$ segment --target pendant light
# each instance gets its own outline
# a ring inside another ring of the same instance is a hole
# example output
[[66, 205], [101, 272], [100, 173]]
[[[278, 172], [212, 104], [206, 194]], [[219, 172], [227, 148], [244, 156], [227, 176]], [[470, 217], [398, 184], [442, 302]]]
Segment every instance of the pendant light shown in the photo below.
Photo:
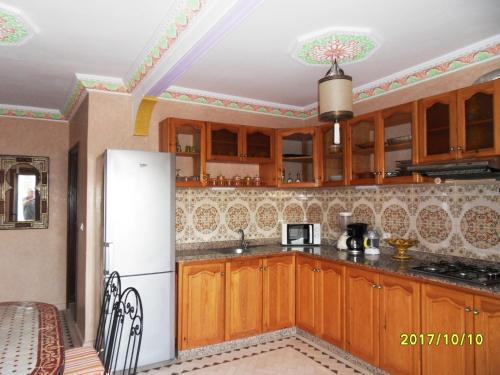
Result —
[[332, 56], [332, 65], [324, 77], [319, 80], [318, 84], [319, 106], [319, 117], [320, 121], [334, 121], [334, 131], [333, 144], [340, 145], [340, 126], [339, 121], [344, 119], [353, 118], [352, 77], [344, 74], [344, 71], [338, 67], [337, 59]]

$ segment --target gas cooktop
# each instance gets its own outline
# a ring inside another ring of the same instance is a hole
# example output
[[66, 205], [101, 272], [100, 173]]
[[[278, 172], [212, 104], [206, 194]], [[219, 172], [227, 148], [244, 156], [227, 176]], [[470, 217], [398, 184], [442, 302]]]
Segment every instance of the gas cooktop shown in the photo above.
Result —
[[500, 269], [496, 268], [479, 266], [458, 262], [453, 262], [439, 261], [441, 262], [423, 263], [418, 266], [412, 268], [412, 270], [417, 272], [455, 280], [460, 280], [467, 283], [479, 285], [493, 285], [500, 284]]

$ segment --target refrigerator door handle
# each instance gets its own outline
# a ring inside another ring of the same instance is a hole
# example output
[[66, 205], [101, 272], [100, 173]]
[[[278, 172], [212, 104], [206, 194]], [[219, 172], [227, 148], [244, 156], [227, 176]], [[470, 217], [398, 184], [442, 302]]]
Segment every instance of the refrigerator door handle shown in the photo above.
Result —
[[112, 245], [112, 242], [104, 242], [104, 273], [105, 275], [109, 275], [111, 273], [109, 269], [110, 264], [112, 264], [111, 256], [112, 252], [110, 245]]

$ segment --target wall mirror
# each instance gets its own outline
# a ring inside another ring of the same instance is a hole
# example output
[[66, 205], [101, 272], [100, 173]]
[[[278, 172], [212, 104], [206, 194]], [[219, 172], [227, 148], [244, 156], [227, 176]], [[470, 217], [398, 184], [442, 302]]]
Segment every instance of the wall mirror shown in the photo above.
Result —
[[48, 193], [49, 157], [0, 155], [0, 229], [39, 229], [48, 228], [48, 206], [49, 198]]

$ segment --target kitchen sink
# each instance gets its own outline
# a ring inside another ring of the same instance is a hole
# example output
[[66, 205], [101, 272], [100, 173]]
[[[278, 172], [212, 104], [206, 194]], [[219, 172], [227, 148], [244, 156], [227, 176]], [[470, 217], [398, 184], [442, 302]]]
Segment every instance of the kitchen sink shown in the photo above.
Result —
[[248, 253], [252, 252], [252, 250], [261, 246], [264, 246], [262, 245], [250, 245], [245, 249], [237, 247], [238, 248], [225, 248], [217, 249], [216, 252], [223, 254], [241, 254]]

